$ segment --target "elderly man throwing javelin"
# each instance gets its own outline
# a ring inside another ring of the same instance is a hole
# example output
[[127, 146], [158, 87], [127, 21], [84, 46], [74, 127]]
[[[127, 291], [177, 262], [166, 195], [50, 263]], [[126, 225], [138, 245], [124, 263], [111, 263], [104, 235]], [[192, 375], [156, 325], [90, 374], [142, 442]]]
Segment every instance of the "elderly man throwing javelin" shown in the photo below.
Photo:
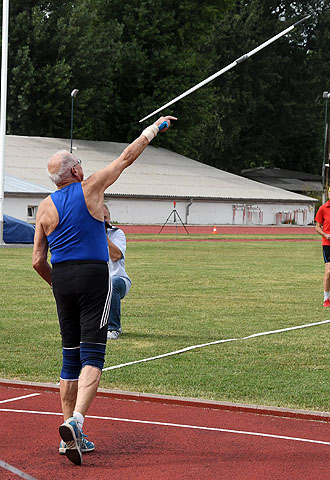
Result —
[[[123, 171], [134, 162], [160, 130], [167, 131], [174, 116], [160, 117], [154, 124], [146, 128], [138, 138], [124, 150], [120, 156], [105, 168], [96, 172], [85, 180], [80, 160], [67, 151], [57, 152], [48, 162], [49, 176], [56, 185], [58, 189], [40, 203], [37, 215], [33, 254], [33, 267], [44, 280], [52, 287], [56, 303], [62, 339], [63, 361], [60, 379], [60, 392], [64, 423], [58, 428], [62, 439], [61, 446], [70, 461], [79, 466], [82, 462], [82, 452], [94, 450], [94, 444], [86, 440], [82, 433], [84, 418], [96, 394], [104, 362], [106, 348], [109, 312], [111, 297], [111, 281], [108, 265], [109, 256], [104, 224], [103, 203], [105, 190], [114, 183]], [[51, 267], [47, 260], [48, 246], [51, 253]]]

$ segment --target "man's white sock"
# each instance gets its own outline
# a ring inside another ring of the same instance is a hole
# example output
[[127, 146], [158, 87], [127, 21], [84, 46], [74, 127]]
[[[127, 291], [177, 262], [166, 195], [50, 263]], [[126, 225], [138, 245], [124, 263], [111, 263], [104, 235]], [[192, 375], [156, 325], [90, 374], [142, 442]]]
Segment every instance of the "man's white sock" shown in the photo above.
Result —
[[73, 417], [76, 419], [79, 429], [82, 430], [83, 425], [84, 421], [84, 417], [80, 412], [74, 411], [73, 413]]
[[329, 294], [330, 292], [329, 291], [327, 292], [324, 291], [324, 300], [325, 302], [328, 298], [329, 300]]

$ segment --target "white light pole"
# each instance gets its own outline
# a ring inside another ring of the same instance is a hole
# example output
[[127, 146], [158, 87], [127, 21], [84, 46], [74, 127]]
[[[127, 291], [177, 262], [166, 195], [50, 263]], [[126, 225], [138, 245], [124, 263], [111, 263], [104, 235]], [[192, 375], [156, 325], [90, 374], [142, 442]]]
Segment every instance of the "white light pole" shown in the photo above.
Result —
[[73, 135], [73, 115], [74, 103], [74, 99], [77, 95], [79, 91], [78, 89], [73, 89], [71, 93], [72, 102], [71, 103], [71, 138], [70, 153], [72, 153], [72, 149]]
[[3, 10], [2, 33], [2, 52], [1, 75], [1, 97], [0, 130], [0, 244], [4, 245], [3, 234], [3, 227], [4, 197], [4, 165], [5, 149], [6, 127], [6, 114], [7, 92], [7, 72], [8, 50], [8, 33], [9, 11], [9, 0], [3, 0]]

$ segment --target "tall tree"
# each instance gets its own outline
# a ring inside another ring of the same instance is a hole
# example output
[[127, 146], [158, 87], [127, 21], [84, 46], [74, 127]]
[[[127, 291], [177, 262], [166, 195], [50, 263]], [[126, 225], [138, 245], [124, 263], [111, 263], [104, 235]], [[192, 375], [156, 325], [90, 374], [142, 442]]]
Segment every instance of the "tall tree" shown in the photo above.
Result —
[[69, 137], [71, 105], [70, 93], [73, 88], [80, 89], [75, 104], [75, 136], [79, 138], [125, 142], [133, 139], [143, 127], [138, 120], [274, 35], [307, 14], [313, 17], [292, 32], [234, 69], [164, 111], [178, 116], [178, 125], [169, 136], [159, 135], [154, 143], [220, 168], [235, 172], [253, 166], [276, 166], [316, 172], [320, 170], [323, 142], [323, 107], [322, 92], [330, 89], [328, 82], [330, 71], [328, 48], [330, 37], [330, 3], [324, 0], [291, 1], [282, 0], [168, 0], [165, 5], [162, 0], [75, 0], [59, 2], [55, 0], [19, 0], [10, 4], [8, 101], [8, 132], [14, 134]]
[[[260, 44], [307, 14], [312, 13], [314, 17], [301, 25], [294, 31], [263, 50], [228, 74], [217, 82], [219, 96], [217, 120], [212, 130], [213, 136], [201, 148], [201, 157], [214, 165], [237, 173], [243, 168], [259, 166], [271, 166], [313, 171], [317, 170], [320, 140], [320, 116], [322, 89], [322, 78], [315, 69], [315, 60], [311, 56], [311, 44], [315, 44], [315, 37], [320, 38], [319, 25], [320, 20], [329, 26], [329, 5], [324, 2], [303, 2], [250, 0], [237, 2], [226, 18], [219, 26], [219, 35], [217, 39], [217, 50], [223, 66], [243, 54]], [[318, 43], [314, 56], [319, 59], [326, 54], [325, 44]]]
[[[210, 0], [186, 0], [182, 1], [168, 0], [165, 7], [162, 0], [130, 0], [126, 2], [119, 0], [105, 0], [103, 10], [114, 16], [123, 26], [121, 65], [115, 73], [115, 110], [112, 120], [115, 124], [117, 140], [122, 141], [134, 138], [141, 129], [138, 120], [201, 80], [210, 69], [213, 62], [214, 47], [211, 42], [216, 24], [231, 1], [227, 0], [218, 1]], [[209, 113], [215, 100], [212, 89], [206, 89], [163, 113], [175, 114], [179, 119], [180, 127], [169, 136], [159, 136], [154, 143], [189, 155], [198, 156], [198, 139], [202, 134], [205, 125], [208, 121]], [[180, 120], [184, 109], [184, 121]]]
[[110, 19], [106, 25], [97, 8], [98, 1], [93, 0], [94, 10], [89, 1], [73, 2], [44, 2], [40, 1], [30, 2], [28, 6], [24, 3], [13, 4], [10, 12], [9, 59], [8, 132], [17, 134], [68, 137], [70, 130], [70, 116], [71, 108], [70, 93], [73, 88], [78, 88], [81, 92], [76, 105], [78, 122], [77, 131], [83, 138], [100, 139], [109, 135], [108, 109], [113, 93], [112, 73], [116, 66], [120, 53], [120, 44], [121, 28], [116, 20]]

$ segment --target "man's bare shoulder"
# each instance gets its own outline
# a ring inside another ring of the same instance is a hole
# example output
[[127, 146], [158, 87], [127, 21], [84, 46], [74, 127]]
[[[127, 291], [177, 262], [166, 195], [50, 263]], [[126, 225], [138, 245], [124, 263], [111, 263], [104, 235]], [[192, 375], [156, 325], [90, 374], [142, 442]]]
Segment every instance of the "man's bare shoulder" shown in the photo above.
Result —
[[55, 222], [57, 225], [58, 219], [58, 215], [57, 210], [53, 202], [49, 194], [49, 196], [43, 199], [40, 203], [38, 208], [37, 217], [37, 223], [40, 222], [45, 226], [53, 225]]
[[57, 210], [50, 196], [48, 196], [41, 202], [38, 208], [37, 216], [36, 221], [36, 226], [41, 225], [46, 235], [49, 235], [56, 227], [58, 223], [59, 219]]
[[38, 210], [37, 214], [39, 214], [39, 215], [43, 213], [47, 210], [52, 206], [54, 205], [51, 199], [50, 195], [48, 196], [40, 202], [39, 207], [38, 205]]

